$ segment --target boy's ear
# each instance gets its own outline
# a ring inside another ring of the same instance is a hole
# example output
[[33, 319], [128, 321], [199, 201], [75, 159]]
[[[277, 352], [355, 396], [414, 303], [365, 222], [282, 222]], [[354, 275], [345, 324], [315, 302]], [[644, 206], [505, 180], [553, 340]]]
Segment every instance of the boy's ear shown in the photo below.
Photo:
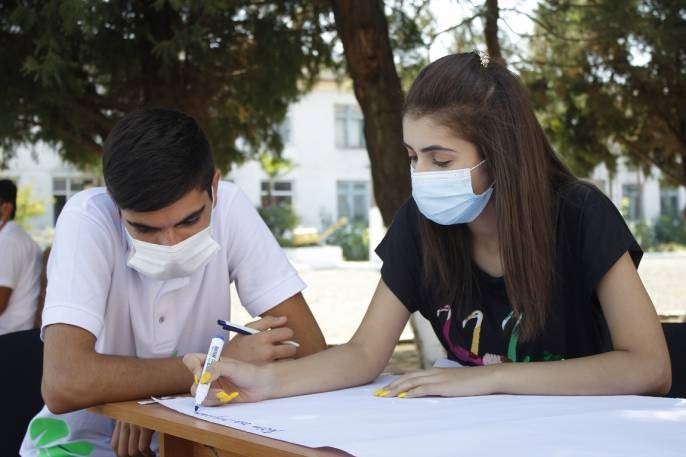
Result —
[[221, 174], [219, 170], [217, 169], [216, 169], [213, 176], [212, 182], [213, 196], [214, 196], [213, 203], [213, 207], [216, 207], [217, 202], [218, 198], [218, 185], [221, 178]]
[[8, 202], [1, 202], [0, 205], [0, 219], [3, 220], [9, 220], [12, 212], [12, 203]]
[[107, 193], [111, 200], [114, 202], [117, 209], [118, 213], [121, 218], [122, 215], [121, 208], [117, 205], [109, 189], [107, 187], [106, 189]]

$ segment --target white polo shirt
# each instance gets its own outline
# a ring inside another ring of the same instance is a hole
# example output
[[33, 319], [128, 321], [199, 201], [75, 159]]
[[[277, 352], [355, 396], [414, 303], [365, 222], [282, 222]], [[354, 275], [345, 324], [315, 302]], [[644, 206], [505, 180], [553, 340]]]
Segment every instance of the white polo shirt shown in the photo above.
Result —
[[[206, 351], [211, 337], [220, 331], [216, 320], [230, 318], [230, 301], [229, 284], [234, 280], [242, 303], [252, 316], [262, 314], [306, 287], [256, 210], [241, 191], [232, 183], [220, 182], [216, 206], [212, 212], [212, 233], [220, 248], [207, 265], [188, 277], [164, 281], [148, 278], [126, 265], [131, 250], [117, 208], [104, 188], [90, 189], [77, 194], [67, 202], [59, 218], [48, 265], [48, 285], [43, 316], [43, 327], [57, 323], [71, 324], [86, 329], [97, 337], [96, 351], [100, 353], [145, 358], [159, 358]], [[41, 448], [77, 442], [89, 443], [93, 446], [91, 456], [112, 456], [110, 441], [114, 423], [110, 420], [84, 411], [53, 416], [45, 407], [32, 421], [21, 448], [21, 455], [37, 455]], [[41, 441], [44, 432], [56, 430], [66, 424], [67, 434], [48, 443]], [[46, 419], [64, 421], [59, 424]]]
[[33, 328], [38, 298], [40, 290], [40, 277], [42, 265], [41, 259], [42, 255], [41, 249], [28, 233], [12, 221], [8, 221], [0, 230], [0, 286], [12, 289], [5, 311], [0, 316], [0, 335], [29, 329]]

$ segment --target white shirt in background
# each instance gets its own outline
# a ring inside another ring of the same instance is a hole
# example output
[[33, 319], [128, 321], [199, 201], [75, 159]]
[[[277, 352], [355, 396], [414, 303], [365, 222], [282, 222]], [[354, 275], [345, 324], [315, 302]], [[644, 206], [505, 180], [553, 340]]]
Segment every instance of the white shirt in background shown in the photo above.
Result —
[[7, 306], [0, 316], [0, 335], [29, 329], [33, 328], [40, 289], [40, 276], [42, 268], [42, 251], [36, 242], [19, 226], [12, 221], [8, 221], [0, 230], [0, 286], [12, 289]]
[[[117, 207], [104, 188], [89, 189], [74, 196], [66, 204], [58, 220], [48, 266], [48, 285], [43, 314], [43, 327], [58, 323], [76, 325], [96, 336], [96, 351], [100, 353], [147, 358], [181, 356], [190, 352], [206, 352], [212, 336], [223, 333], [216, 320], [230, 318], [230, 282], [235, 281], [241, 302], [252, 316], [262, 314], [306, 287], [256, 210], [236, 185], [220, 181], [217, 201], [211, 220], [213, 237], [221, 247], [208, 264], [188, 277], [164, 281], [152, 279], [127, 266], [130, 248]], [[110, 442], [114, 422], [107, 418], [83, 411], [53, 416], [45, 406], [32, 421], [21, 448], [21, 456], [37, 456], [41, 449], [78, 442], [89, 448], [91, 457], [113, 456]], [[68, 432], [48, 443], [40, 442], [46, 431], [64, 430]]]

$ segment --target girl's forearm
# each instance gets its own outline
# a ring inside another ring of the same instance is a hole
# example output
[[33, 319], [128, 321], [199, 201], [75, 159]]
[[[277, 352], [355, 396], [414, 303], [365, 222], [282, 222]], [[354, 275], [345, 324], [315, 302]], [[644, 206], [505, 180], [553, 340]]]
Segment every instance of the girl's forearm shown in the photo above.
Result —
[[669, 391], [671, 384], [671, 370], [669, 359], [665, 361], [646, 354], [637, 354], [626, 351], [616, 350], [605, 353], [574, 359], [560, 361], [521, 363], [509, 363], [482, 367], [488, 371], [493, 393], [544, 395], [604, 395], [627, 394], [664, 394]]
[[381, 373], [391, 355], [390, 353], [383, 361], [378, 357], [374, 358], [371, 354], [360, 345], [353, 342], [349, 342], [343, 345], [333, 347], [326, 350], [301, 359], [271, 363], [269, 367], [272, 388], [269, 397], [275, 398], [321, 392], [362, 385], [372, 381]]

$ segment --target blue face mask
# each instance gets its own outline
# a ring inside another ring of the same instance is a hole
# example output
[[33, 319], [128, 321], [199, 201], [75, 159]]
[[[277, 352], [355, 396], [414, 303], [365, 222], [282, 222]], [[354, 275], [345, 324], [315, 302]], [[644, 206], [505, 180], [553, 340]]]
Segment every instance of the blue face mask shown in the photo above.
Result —
[[471, 222], [478, 217], [488, 203], [494, 188], [494, 184], [478, 196], [473, 191], [471, 176], [471, 171], [485, 162], [485, 160], [471, 168], [445, 171], [417, 172], [411, 169], [412, 195], [421, 213], [427, 218], [440, 225], [449, 225], [467, 223]]

